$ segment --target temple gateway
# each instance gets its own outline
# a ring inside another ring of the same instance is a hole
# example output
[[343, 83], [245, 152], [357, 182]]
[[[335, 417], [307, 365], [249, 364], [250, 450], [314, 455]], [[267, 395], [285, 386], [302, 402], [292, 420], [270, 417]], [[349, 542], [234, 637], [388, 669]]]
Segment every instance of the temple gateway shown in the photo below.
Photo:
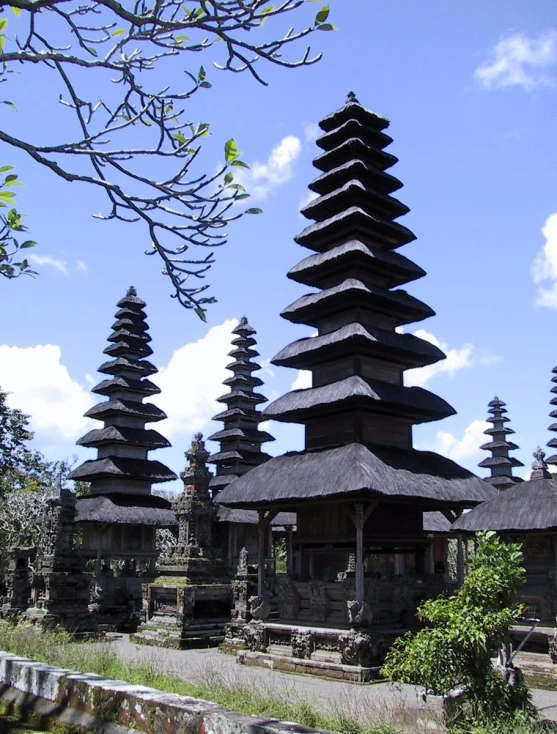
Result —
[[[153, 402], [143, 402], [161, 391], [149, 377], [155, 375], [144, 302], [132, 286], [120, 301], [95, 394], [106, 397], [86, 414], [101, 423], [77, 442], [98, 452], [69, 475], [89, 488], [77, 496], [65, 489], [48, 505], [39, 546], [11, 548], [0, 617], [22, 616], [48, 627], [62, 626], [75, 631], [129, 630], [138, 643], [180, 648], [219, 645], [244, 663], [362, 682], [375, 675], [391, 642], [399, 635], [418, 626], [415, 612], [420, 601], [456, 587], [465, 574], [466, 539], [479, 529], [494, 529], [525, 542], [527, 578], [523, 599], [548, 626], [557, 612], [557, 529], [556, 482], [550, 477], [543, 452], [537, 451], [533, 477], [526, 482], [512, 474], [519, 467], [505, 403], [496, 396], [489, 404], [484, 480], [441, 455], [413, 448], [413, 426], [446, 418], [456, 411], [442, 398], [422, 388], [405, 386], [405, 371], [434, 364], [446, 357], [439, 348], [409, 332], [411, 325], [434, 315], [433, 309], [403, 289], [426, 272], [399, 251], [416, 238], [399, 220], [410, 210], [394, 195], [403, 185], [390, 171], [398, 159], [386, 150], [391, 143], [388, 120], [367, 109], [350, 93], [343, 107], [321, 120], [315, 164], [318, 174], [309, 187], [316, 196], [301, 212], [311, 222], [295, 240], [306, 253], [286, 275], [309, 290], [281, 312], [289, 322], [311, 326], [316, 335], [291, 342], [274, 356], [273, 365], [311, 372], [311, 387], [286, 393], [266, 406], [254, 328], [243, 316], [233, 331], [227, 377], [210, 449], [198, 432], [185, 452], [182, 493], [164, 495], [151, 487], [177, 478], [175, 472], [148, 455], [171, 444], [160, 432], [146, 426], [167, 417]], [[272, 457], [261, 448], [274, 439], [260, 424], [271, 420], [304, 425], [304, 450]], [[456, 551], [456, 567], [449, 563], [449, 542]]]

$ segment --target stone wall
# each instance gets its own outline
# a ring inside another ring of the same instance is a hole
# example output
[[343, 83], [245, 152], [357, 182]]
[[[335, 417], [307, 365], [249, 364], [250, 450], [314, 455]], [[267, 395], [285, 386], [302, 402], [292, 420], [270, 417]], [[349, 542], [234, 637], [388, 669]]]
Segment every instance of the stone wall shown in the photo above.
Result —
[[210, 702], [163, 692], [143, 686], [138, 686], [120, 681], [109, 680], [93, 674], [83, 674], [52, 667], [0, 651], [0, 699], [12, 706], [35, 711], [60, 722], [74, 730], [86, 730], [114, 734], [130, 730], [152, 734], [168, 734], [172, 732], [216, 734], [279, 734], [283, 732], [308, 732], [317, 731], [299, 725], [246, 715], [230, 711]]

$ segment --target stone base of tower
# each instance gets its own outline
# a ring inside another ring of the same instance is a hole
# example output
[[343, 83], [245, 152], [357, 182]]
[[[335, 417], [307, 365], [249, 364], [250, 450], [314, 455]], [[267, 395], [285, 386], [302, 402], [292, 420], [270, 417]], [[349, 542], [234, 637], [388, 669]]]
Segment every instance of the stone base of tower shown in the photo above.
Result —
[[162, 575], [157, 581], [144, 587], [143, 593], [144, 603], [143, 613], [145, 620], [131, 638], [135, 643], [178, 649], [198, 648], [215, 646], [223, 642], [225, 624], [229, 621], [232, 601], [232, 586], [230, 582], [223, 581], [219, 583], [191, 584], [186, 579]]

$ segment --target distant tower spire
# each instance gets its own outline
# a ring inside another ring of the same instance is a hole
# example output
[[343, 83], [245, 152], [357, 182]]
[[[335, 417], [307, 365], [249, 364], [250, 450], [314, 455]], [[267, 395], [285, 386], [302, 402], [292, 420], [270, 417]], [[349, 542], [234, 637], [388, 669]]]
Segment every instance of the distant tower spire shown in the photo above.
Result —
[[504, 415], [508, 412], [505, 408], [506, 404], [496, 396], [488, 405], [489, 416], [486, 420], [493, 425], [483, 433], [492, 437], [491, 441], [482, 445], [480, 449], [491, 452], [491, 456], [479, 463], [479, 467], [490, 469], [490, 477], [485, 479], [499, 490], [506, 490], [522, 480], [512, 475], [513, 468], [523, 466], [521, 462], [513, 457], [509, 457], [509, 451], [515, 450], [519, 448], [515, 443], [507, 440], [507, 436], [515, 432], [504, 425], [510, 420]]
[[84, 415], [104, 423], [103, 428], [94, 429], [78, 440], [77, 445], [98, 449], [97, 459], [85, 461], [68, 475], [70, 479], [90, 481], [92, 494], [110, 494], [119, 493], [150, 494], [152, 483], [169, 481], [178, 478], [171, 470], [160, 462], [146, 458], [149, 451], [170, 446], [169, 442], [155, 430], [145, 428], [146, 423], [157, 422], [167, 417], [164, 412], [151, 403], [143, 403], [144, 398], [160, 393], [160, 389], [147, 378], [158, 371], [147, 359], [152, 353], [144, 309], [146, 305], [132, 286], [117, 304], [116, 320], [112, 327], [113, 331], [108, 338], [109, 345], [103, 352], [111, 358], [99, 367], [98, 371], [109, 376], [92, 389], [93, 393], [109, 398], [89, 409]]
[[529, 480], [536, 479], [551, 479], [552, 475], [548, 469], [547, 463], [545, 460], [545, 453], [539, 446], [533, 454], [535, 460], [532, 464], [532, 472]]
[[258, 424], [263, 420], [261, 414], [257, 409], [257, 405], [266, 402], [267, 398], [253, 390], [263, 384], [261, 379], [252, 375], [262, 367], [253, 360], [259, 355], [255, 349], [256, 341], [254, 337], [256, 331], [249, 324], [247, 319], [244, 315], [232, 333], [237, 336], [232, 340], [233, 350], [228, 353], [235, 360], [226, 366], [234, 374], [222, 383], [230, 387], [230, 392], [218, 398], [218, 402], [226, 404], [226, 410], [214, 416], [213, 420], [224, 422], [223, 429], [211, 435], [208, 440], [220, 441], [220, 451], [210, 456], [207, 461], [216, 465], [217, 475], [210, 481], [210, 488], [215, 492], [220, 491], [234, 479], [268, 460], [271, 456], [261, 451], [261, 444], [275, 440], [270, 434], [259, 429]]
[[[557, 406], [557, 383], [557, 367], [554, 367], [552, 371], [553, 375], [551, 380], [554, 384], [550, 391], [554, 395], [550, 401], [550, 406]], [[547, 464], [557, 465], [557, 454], [553, 454], [547, 460]], [[547, 444], [547, 446], [553, 449], [557, 448], [557, 438], [552, 438]], [[549, 431], [557, 433], [557, 422], [553, 422], [548, 428]], [[549, 414], [551, 418], [557, 418], [557, 409], [553, 409]]]

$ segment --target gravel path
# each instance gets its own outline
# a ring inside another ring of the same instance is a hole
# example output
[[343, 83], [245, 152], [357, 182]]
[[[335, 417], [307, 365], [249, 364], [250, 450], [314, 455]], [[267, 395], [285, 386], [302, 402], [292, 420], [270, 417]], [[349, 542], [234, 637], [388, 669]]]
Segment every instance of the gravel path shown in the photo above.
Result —
[[[288, 697], [301, 696], [315, 707], [326, 711], [333, 715], [343, 714], [367, 724], [390, 723], [399, 725], [404, 724], [412, 730], [416, 720], [417, 688], [409, 685], [397, 686], [385, 683], [362, 686], [307, 676], [294, 675], [262, 668], [255, 668], [238, 665], [234, 656], [220, 654], [216, 649], [182, 651], [139, 645], [130, 642], [126, 635], [112, 643], [114, 650], [121, 659], [151, 664], [163, 672], [193, 683], [199, 683], [217, 675], [228, 681], [240, 682], [263, 693], [272, 689], [273, 695], [283, 695]], [[533, 689], [533, 699], [543, 718], [557, 722], [557, 692]]]

